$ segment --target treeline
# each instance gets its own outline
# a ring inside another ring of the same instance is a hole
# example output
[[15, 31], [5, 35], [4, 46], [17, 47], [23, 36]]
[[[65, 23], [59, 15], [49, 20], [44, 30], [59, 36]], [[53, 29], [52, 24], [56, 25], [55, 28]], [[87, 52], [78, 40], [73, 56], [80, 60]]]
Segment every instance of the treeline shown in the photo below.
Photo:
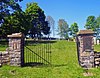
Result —
[[69, 39], [69, 35], [73, 36], [74, 37], [75, 37], [77, 32], [79, 31], [79, 27], [77, 23], [73, 23], [69, 28], [69, 26], [67, 22], [68, 21], [66, 21], [63, 19], [59, 19], [58, 24], [58, 35], [60, 35], [60, 38], [67, 39], [68, 40]]
[[[79, 31], [79, 27], [77, 23], [75, 21], [73, 24], [72, 23], [70, 27], [67, 22], [68, 21], [66, 21], [63, 19], [59, 19], [58, 24], [58, 32], [60, 33], [58, 33], [60, 36], [60, 38], [69, 39], [69, 36], [72, 36], [74, 38], [76, 36], [78, 31]], [[96, 33], [94, 35], [98, 38], [96, 39], [100, 39], [100, 16], [96, 17], [94, 16], [88, 16], [86, 20], [86, 22], [84, 26], [85, 29], [90, 29], [94, 31]]]
[[23, 12], [19, 4], [17, 3], [23, 0], [1, 0], [0, 3], [0, 36], [4, 38], [6, 38], [8, 34], [17, 33], [22, 32], [25, 36], [28, 35], [32, 38], [37, 37], [41, 37], [42, 35], [46, 35], [50, 33], [50, 27], [48, 26], [48, 22], [46, 21], [46, 17], [43, 10], [39, 7], [37, 3], [33, 2], [34, 3], [28, 3], [27, 6], [26, 10], [24, 11]]
[[[46, 18], [44, 11], [39, 7], [37, 3], [33, 2], [34, 3], [27, 3], [27, 8], [23, 12], [19, 4], [17, 4], [23, 0], [1, 0], [0, 3], [0, 39], [1, 37], [6, 38], [8, 34], [17, 33], [22, 32], [26, 37], [27, 35], [32, 38], [37, 38], [35, 37], [39, 38], [43, 36], [43, 35], [47, 35], [50, 36], [51, 32], [54, 37], [55, 35], [55, 31], [56, 31], [55, 27], [55, 23], [54, 19], [50, 16], [47, 16]], [[61, 38], [65, 39], [69, 39], [70, 35], [71, 36], [74, 38], [79, 30], [79, 28], [78, 23], [75, 22], [69, 26], [66, 20], [62, 19], [59, 19], [58, 22], [58, 31], [57, 29], [58, 34], [60, 37]], [[90, 29], [94, 31], [97, 34], [94, 34], [98, 37], [96, 38], [99, 38], [100, 28], [100, 16], [97, 17], [93, 16], [88, 16], [86, 20], [86, 24], [84, 26], [86, 29]]]

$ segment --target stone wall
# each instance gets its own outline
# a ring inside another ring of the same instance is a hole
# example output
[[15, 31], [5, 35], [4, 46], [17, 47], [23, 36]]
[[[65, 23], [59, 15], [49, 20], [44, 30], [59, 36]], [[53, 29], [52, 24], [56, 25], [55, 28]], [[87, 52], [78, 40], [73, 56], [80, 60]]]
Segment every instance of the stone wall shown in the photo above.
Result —
[[9, 39], [9, 46], [6, 52], [0, 52], [0, 63], [1, 65], [8, 64], [11, 66], [23, 66], [24, 64], [24, 38], [23, 34], [19, 33], [14, 33], [16, 34], [8, 35]]
[[94, 57], [95, 63], [94, 61], [95, 67], [96, 67], [100, 66], [100, 52], [94, 52]]
[[9, 54], [6, 50], [6, 52], [0, 52], [0, 66], [4, 65], [8, 65], [10, 62], [9, 58], [10, 60], [9, 55]]

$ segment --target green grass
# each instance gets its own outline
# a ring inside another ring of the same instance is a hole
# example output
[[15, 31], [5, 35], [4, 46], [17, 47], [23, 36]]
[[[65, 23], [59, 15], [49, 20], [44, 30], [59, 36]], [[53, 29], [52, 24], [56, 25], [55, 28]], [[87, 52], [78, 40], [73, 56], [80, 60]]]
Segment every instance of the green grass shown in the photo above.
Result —
[[[89, 72], [92, 72], [94, 76], [87, 77], [83, 76], [84, 71], [85, 73], [84, 69], [83, 69], [78, 65], [77, 56], [76, 44], [73, 42], [69, 42], [62, 40], [63, 41], [58, 41], [54, 43], [52, 43], [52, 66], [43, 66], [27, 67], [18, 67], [4, 66], [0, 68], [0, 78], [100, 78], [100, 68], [94, 68], [89, 70]], [[95, 50], [100, 51], [99, 46], [100, 48], [100, 45], [96, 45], [95, 48]], [[0, 47], [1, 49], [1, 45]]]
[[95, 51], [100, 52], [100, 45], [95, 45], [94, 48]]
[[8, 42], [4, 40], [2, 41], [0, 41], [0, 51], [6, 51], [6, 49], [8, 46]]
[[5, 45], [0, 45], [0, 51], [6, 51], [6, 48], [9, 46]]

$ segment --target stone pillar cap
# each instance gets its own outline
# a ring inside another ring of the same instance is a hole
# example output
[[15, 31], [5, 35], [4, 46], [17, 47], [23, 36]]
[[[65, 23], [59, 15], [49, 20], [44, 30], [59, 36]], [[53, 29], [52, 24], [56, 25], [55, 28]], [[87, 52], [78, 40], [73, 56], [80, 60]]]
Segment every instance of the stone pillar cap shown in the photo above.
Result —
[[22, 37], [24, 35], [21, 33], [14, 33], [11, 35], [7, 35], [7, 37]]
[[81, 30], [76, 34], [78, 35], [89, 34], [94, 34], [94, 31], [90, 30]]

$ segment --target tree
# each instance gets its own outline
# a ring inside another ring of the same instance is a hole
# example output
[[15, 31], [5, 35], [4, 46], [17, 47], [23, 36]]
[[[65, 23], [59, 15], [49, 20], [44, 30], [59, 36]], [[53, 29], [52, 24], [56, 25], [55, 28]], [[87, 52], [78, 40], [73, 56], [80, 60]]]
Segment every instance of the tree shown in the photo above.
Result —
[[54, 37], [55, 33], [54, 30], [55, 32], [54, 28], [55, 30], [55, 24], [54, 26], [55, 22], [54, 20], [51, 16], [47, 16], [46, 20], [48, 21], [48, 26], [52, 29], [50, 31], [53, 35]]
[[[29, 32], [29, 33], [32, 38], [37, 37], [41, 37], [43, 32], [43, 34], [49, 34], [49, 30], [50, 28], [49, 29], [48, 24], [45, 20], [45, 18], [46, 18], [43, 10], [39, 7], [37, 3], [29, 3], [27, 4], [26, 13], [30, 15], [31, 20], [29, 21], [32, 23], [32, 27]], [[48, 33], [47, 33], [47, 32], [48, 32]]]
[[6, 37], [8, 33], [9, 34], [22, 32], [24, 35], [27, 35], [28, 32], [31, 27], [30, 28], [31, 24], [30, 26], [31, 22], [30, 24], [29, 19], [30, 19], [29, 16], [22, 11], [16, 11], [9, 16], [4, 18], [5, 20], [5, 22], [1, 25], [2, 31], [2, 36]]
[[[1, 37], [3, 35], [2, 31], [3, 31], [2, 27], [1, 27], [4, 22], [5, 24], [5, 17], [7, 17], [15, 11], [21, 11], [21, 8], [19, 4], [17, 3], [23, 1], [21, 0], [0, 0], [0, 35]], [[6, 30], [7, 30], [7, 29], [6, 28]]]
[[99, 29], [100, 27], [100, 17], [99, 15], [96, 19], [98, 27]]
[[76, 22], [75, 22], [71, 25], [70, 30], [70, 36], [71, 34], [74, 38], [76, 35], [76, 33], [80, 30], [77, 28], [79, 28]]
[[87, 20], [86, 21], [85, 28], [88, 29], [92, 29], [93, 31], [97, 30], [95, 29], [98, 28], [97, 22], [95, 16], [88, 16]]
[[69, 38], [68, 34], [69, 30], [69, 27], [67, 23], [64, 19], [59, 19], [58, 24], [59, 33], [58, 33], [62, 39], [63, 38], [68, 39]]
[[45, 21], [45, 23], [42, 30], [44, 31], [42, 32], [46, 35], [50, 34], [50, 27], [48, 25], [48, 21]]
[[97, 26], [95, 33], [97, 34], [95, 34], [97, 39], [99, 39], [100, 41], [100, 17], [99, 15], [96, 19], [98, 27]]
[[1, 25], [3, 21], [4, 23], [4, 17], [9, 15], [9, 14], [14, 12], [12, 11], [19, 10], [20, 12], [21, 9], [18, 3], [19, 2], [23, 0], [0, 0], [0, 25]]

